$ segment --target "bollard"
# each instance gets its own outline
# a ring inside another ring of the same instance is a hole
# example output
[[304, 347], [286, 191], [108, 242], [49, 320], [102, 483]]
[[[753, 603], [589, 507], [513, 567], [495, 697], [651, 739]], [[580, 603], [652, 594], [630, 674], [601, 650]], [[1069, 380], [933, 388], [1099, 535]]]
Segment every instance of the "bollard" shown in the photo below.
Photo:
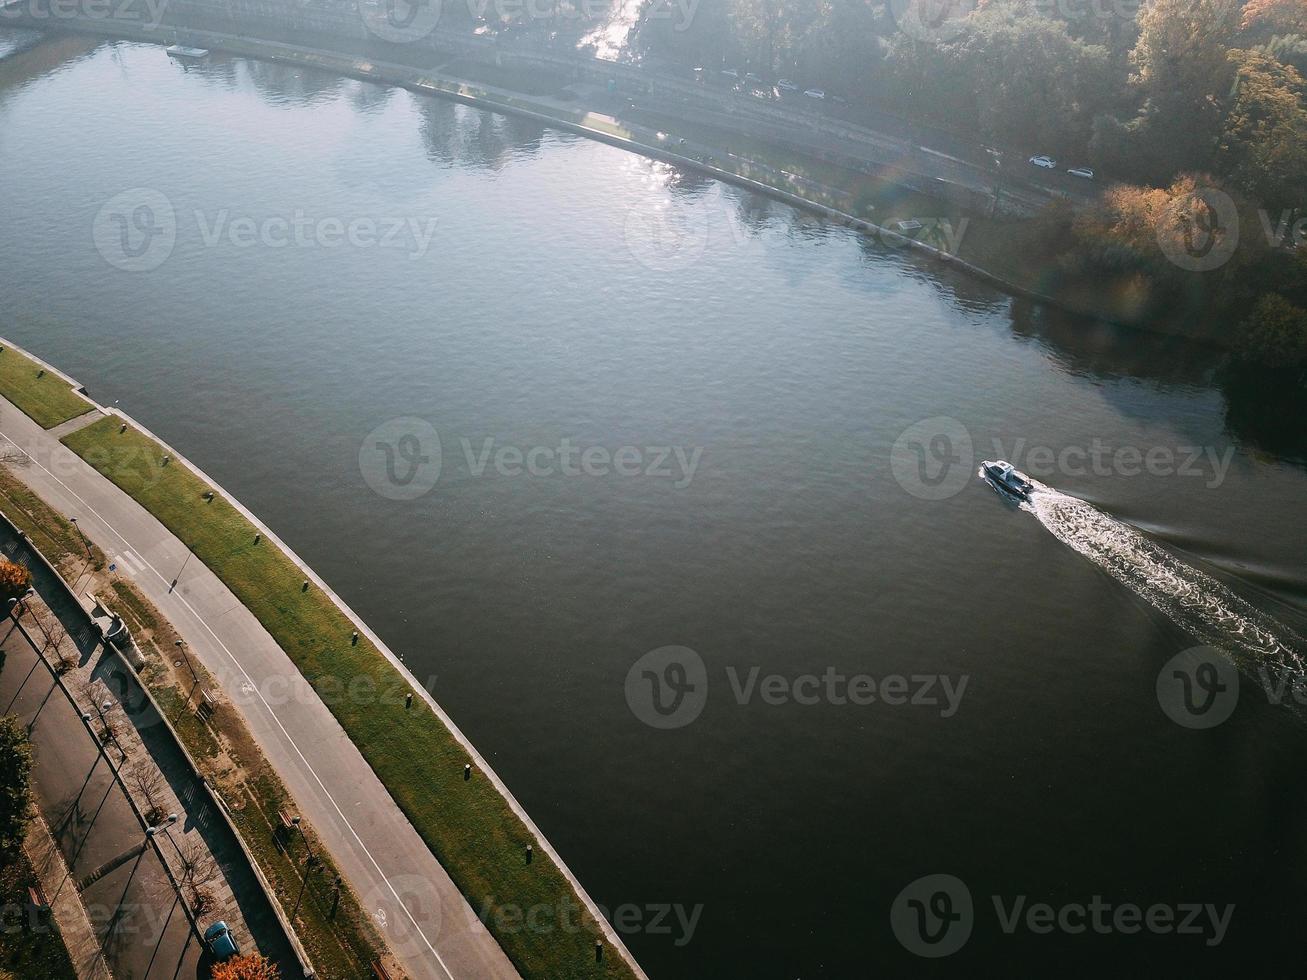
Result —
[[463, 775], [464, 781], [469, 781], [471, 774], [471, 764], [465, 764]]
[[254, 540], [255, 545], [259, 544], [261, 540], [261, 533], [256, 533]]
[[359, 633], [355, 630], [352, 634], [352, 638], [351, 643], [354, 647], [358, 644], [359, 637]]
[[37, 377], [40, 378], [44, 377], [46, 373], [44, 369], [40, 369], [38, 373]]
[[162, 460], [162, 465], [164, 466], [168, 465], [169, 461], [170, 461], [170, 457], [165, 455]]
[[530, 865], [532, 863], [533, 853], [533, 846], [528, 844], [526, 848], [525, 855], [526, 864]]
[[595, 962], [599, 964], [602, 960], [602, 954], [603, 948], [602, 941], [596, 939], [595, 944]]
[[414, 695], [411, 691], [406, 695], [405, 706], [406, 710], [411, 709], [412, 704]]
[[307, 593], [309, 586], [309, 580], [304, 580], [302, 584], [302, 588], [301, 589], [302, 593]]
[[127, 423], [122, 423], [120, 427], [120, 434], [125, 433], [127, 429]]

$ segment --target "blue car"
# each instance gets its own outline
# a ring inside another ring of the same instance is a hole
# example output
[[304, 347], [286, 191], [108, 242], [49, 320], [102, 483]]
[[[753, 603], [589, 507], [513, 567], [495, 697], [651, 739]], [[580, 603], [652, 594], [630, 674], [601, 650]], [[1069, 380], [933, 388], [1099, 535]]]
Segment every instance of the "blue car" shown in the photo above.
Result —
[[240, 950], [227, 924], [223, 921], [219, 921], [210, 926], [204, 934], [204, 942], [215, 959], [220, 962], [227, 960], [240, 955]]

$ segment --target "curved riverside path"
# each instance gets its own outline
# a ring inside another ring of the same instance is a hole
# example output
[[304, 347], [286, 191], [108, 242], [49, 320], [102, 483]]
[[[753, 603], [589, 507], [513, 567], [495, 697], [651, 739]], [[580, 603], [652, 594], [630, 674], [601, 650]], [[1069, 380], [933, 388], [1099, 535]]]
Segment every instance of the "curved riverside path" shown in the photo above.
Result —
[[[15, 474], [59, 512], [78, 519], [81, 528], [155, 604], [217, 680], [229, 700], [239, 708], [252, 733], [294, 797], [298, 810], [330, 851], [403, 968], [414, 979], [518, 978], [515, 968], [332, 715], [274, 639], [207, 566], [191, 558], [188, 548], [131, 498], [58, 441], [60, 437], [111, 413], [98, 406], [85, 416], [46, 432], [10, 402], [0, 397], [0, 452], [17, 447], [30, 459], [13, 466]], [[473, 749], [473, 756], [489, 779], [494, 776]], [[553, 850], [528, 820], [544, 849]], [[519, 806], [495, 779], [516, 810]], [[583, 901], [592, 904], [573, 879]], [[416, 688], [438, 710], [428, 693]], [[310, 571], [306, 575], [326, 588]]]

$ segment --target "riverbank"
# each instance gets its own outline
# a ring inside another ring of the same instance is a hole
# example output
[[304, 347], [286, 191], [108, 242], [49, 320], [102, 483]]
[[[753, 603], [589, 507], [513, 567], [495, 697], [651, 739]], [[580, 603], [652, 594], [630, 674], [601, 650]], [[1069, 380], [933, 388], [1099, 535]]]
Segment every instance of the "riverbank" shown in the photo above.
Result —
[[[439, 943], [488, 928], [522, 976], [638, 977], [644, 975], [561, 859], [482, 758], [388, 648], [264, 526], [176, 453], [128, 420], [101, 408], [104, 417], [66, 436], [67, 443], [112, 482], [152, 513], [228, 586], [299, 668], [394, 800], [468, 902], [460, 909], [450, 909], [429, 933]], [[560, 901], [575, 903], [575, 929], [546, 935], [522, 929], [510, 910], [558, 906]], [[410, 956], [424, 953], [408, 933]], [[363, 899], [370, 907], [381, 896], [367, 893]], [[409, 888], [397, 872], [387, 879]]]
[[[1220, 330], [1196, 329], [1193, 317], [1142, 317], [1138, 279], [1103, 289], [1077, 281], [1062, 270], [1061, 259], [1070, 258], [1063, 236], [1051, 235], [1040, 219], [997, 216], [958, 202], [956, 193], [926, 194], [915, 186], [920, 182], [887, 166], [878, 174], [858, 173], [797, 156], [791, 149], [753, 146], [755, 157], [696, 141], [688, 154], [674, 134], [638, 125], [608, 113], [589, 111], [561, 98], [509, 89], [483, 80], [487, 74], [500, 74], [479, 64], [477, 82], [428, 68], [275, 41], [170, 25], [150, 29], [129, 23], [92, 21], [63, 22], [64, 28], [158, 44], [189, 43], [236, 55], [308, 67], [449, 99], [484, 110], [517, 116], [580, 135], [765, 195], [873, 238], [892, 248], [909, 250], [1007, 294], [1077, 316], [1226, 347], [1230, 345]], [[723, 136], [733, 145], [752, 141]]]

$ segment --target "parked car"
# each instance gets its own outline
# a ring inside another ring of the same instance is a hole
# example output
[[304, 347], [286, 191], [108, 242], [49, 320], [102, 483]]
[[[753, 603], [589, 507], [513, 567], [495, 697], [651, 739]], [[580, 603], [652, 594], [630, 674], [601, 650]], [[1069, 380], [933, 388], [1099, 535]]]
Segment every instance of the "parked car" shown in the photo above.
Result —
[[1068, 174], [1085, 179], [1092, 180], [1096, 177], [1092, 169], [1085, 167], [1079, 167], [1068, 170]]
[[782, 91], [787, 92], [795, 92], [799, 91], [799, 86], [791, 80], [784, 78], [780, 78], [777, 83], [777, 87]]
[[739, 78], [739, 74], [737, 70], [732, 68], [728, 68], [720, 71], [720, 75], [734, 80]]
[[220, 962], [239, 956], [240, 950], [227, 924], [223, 921], [219, 921], [212, 924], [204, 934], [204, 941], [214, 959]]
[[826, 97], [824, 90], [813, 88], [805, 90], [804, 95], [815, 100], [824, 100]]
[[1034, 166], [1049, 170], [1056, 169], [1056, 161], [1050, 157], [1045, 155], [1040, 155], [1030, 158], [1029, 162]]

